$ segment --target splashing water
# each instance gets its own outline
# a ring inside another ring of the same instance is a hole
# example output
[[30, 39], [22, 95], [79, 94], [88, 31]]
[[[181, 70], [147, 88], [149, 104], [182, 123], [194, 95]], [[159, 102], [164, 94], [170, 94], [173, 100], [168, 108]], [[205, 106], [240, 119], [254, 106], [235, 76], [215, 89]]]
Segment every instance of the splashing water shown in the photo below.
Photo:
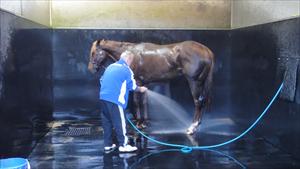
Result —
[[148, 105], [151, 127], [150, 126], [151, 133], [161, 133], [159, 134], [166, 133], [177, 133], [184, 132], [191, 123], [192, 119], [190, 115], [186, 112], [182, 106], [173, 100], [168, 97], [153, 91], [149, 90], [147, 91], [148, 99]]

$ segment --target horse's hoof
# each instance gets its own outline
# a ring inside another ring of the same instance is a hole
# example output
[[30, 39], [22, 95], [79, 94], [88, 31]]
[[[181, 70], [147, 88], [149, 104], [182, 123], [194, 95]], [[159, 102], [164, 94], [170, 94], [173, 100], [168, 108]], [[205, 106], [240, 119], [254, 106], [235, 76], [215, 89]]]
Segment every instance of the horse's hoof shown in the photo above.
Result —
[[147, 125], [143, 123], [139, 123], [141, 124], [137, 124], [136, 127], [141, 130], [147, 128]]
[[193, 134], [193, 131], [188, 130], [187, 129], [186, 134], [191, 135]]
[[193, 133], [195, 132], [191, 130], [187, 130], [186, 133], [186, 134], [191, 135], [195, 134]]
[[147, 125], [143, 123], [144, 124], [142, 124], [139, 126], [143, 129], [147, 128]]
[[198, 123], [194, 123], [187, 129], [186, 133], [189, 135], [191, 135], [195, 133], [197, 129]]
[[193, 133], [197, 130], [196, 129], [191, 127], [187, 129], [186, 134], [190, 135], [195, 134]]

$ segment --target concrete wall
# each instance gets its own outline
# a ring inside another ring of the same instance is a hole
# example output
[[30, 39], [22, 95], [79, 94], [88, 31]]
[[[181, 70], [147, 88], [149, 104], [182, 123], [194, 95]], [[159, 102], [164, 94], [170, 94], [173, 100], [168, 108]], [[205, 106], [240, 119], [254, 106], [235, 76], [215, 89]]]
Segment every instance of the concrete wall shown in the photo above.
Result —
[[77, 1], [74, 0], [66, 1], [52, 0], [52, 20], [54, 28], [98, 28], [102, 29], [113, 28], [113, 29], [120, 28], [157, 28], [162, 29], [166, 28], [173, 29], [220, 29], [237, 28], [265, 23], [286, 19], [299, 16], [300, 5], [300, 1], [296, 0], [217, 0], [195, 1], [185, 1], [181, 0], [175, 1], [150, 1], [146, 0], [142, 1]]
[[11, 156], [22, 156], [26, 157], [36, 142], [36, 139], [40, 138], [47, 130], [48, 122], [52, 121], [53, 103], [52, 68], [52, 30], [47, 27], [17, 16], [6, 11], [0, 10], [0, 21], [1, 25], [0, 34], [0, 109], [0, 158]]
[[298, 0], [233, 0], [232, 3], [232, 19], [231, 28], [237, 28], [260, 24], [277, 21], [299, 16], [300, 14], [300, 1]]
[[139, 1], [132, 1], [128, 0], [124, 1], [119, 0], [115, 1], [78, 1], [74, 0], [66, 1], [52, 0], [52, 15], [53, 27], [58, 28], [96, 28], [100, 29], [113, 28], [158, 28], [162, 29], [166, 28], [183, 29], [216, 29], [225, 29], [230, 28], [230, 15], [231, 1], [227, 0], [215, 0], [193, 1], [180, 0], [176, 1], [168, 0], [170, 1], [151, 1], [147, 0]]
[[135, 28], [145, 29], [149, 28], [168, 29], [224, 29], [237, 28], [266, 23], [299, 16], [300, 14], [300, 0], [206, 0], [198, 0], [194, 1], [178, 0], [160, 0], [154, 1], [144, 0], [140, 1], [120, 0], [108, 1], [70, 0], [66, 1], [56, 0], [0, 0], [0, 8], [11, 12], [15, 14], [47, 26], [53, 26], [55, 28], [75, 28], [121, 29], [126, 28], [130, 29]]
[[22, 17], [36, 22], [42, 24], [46, 26], [50, 26], [50, 11], [51, 1], [49, 0], [1, 0], [0, 3], [0, 8], [5, 10]]

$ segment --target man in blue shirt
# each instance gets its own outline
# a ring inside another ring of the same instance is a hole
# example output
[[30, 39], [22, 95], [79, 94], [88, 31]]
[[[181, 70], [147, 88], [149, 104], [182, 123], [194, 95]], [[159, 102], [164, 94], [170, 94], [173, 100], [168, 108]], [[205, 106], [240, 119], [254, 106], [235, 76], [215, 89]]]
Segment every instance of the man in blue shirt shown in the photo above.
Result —
[[126, 124], [124, 110], [127, 106], [128, 98], [129, 91], [137, 91], [144, 92], [148, 89], [145, 87], [138, 87], [134, 78], [134, 75], [132, 71], [129, 67], [133, 61], [134, 57], [133, 53], [129, 51], [126, 51], [121, 54], [120, 60], [114, 63], [107, 67], [103, 75], [100, 80], [101, 87], [100, 90], [100, 99], [102, 111], [101, 115], [102, 119], [102, 124], [104, 131], [104, 151], [109, 152], [115, 149], [116, 145], [112, 143], [112, 130], [114, 127], [119, 145], [119, 152], [132, 152], [137, 150], [137, 147], [128, 144], [128, 139], [126, 135]]

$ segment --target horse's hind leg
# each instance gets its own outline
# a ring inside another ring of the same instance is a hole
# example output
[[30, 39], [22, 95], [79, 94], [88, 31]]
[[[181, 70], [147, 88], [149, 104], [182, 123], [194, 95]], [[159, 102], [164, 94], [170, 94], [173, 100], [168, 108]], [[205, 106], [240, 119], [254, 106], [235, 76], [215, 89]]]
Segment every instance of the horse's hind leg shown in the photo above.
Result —
[[193, 98], [195, 108], [194, 113], [193, 122], [189, 128], [187, 130], [187, 134], [192, 134], [196, 131], [198, 126], [200, 125], [203, 111], [204, 107], [204, 100], [205, 100], [202, 95], [201, 97], [202, 90], [201, 86], [201, 81], [194, 80], [192, 79], [188, 79], [189, 84]]

